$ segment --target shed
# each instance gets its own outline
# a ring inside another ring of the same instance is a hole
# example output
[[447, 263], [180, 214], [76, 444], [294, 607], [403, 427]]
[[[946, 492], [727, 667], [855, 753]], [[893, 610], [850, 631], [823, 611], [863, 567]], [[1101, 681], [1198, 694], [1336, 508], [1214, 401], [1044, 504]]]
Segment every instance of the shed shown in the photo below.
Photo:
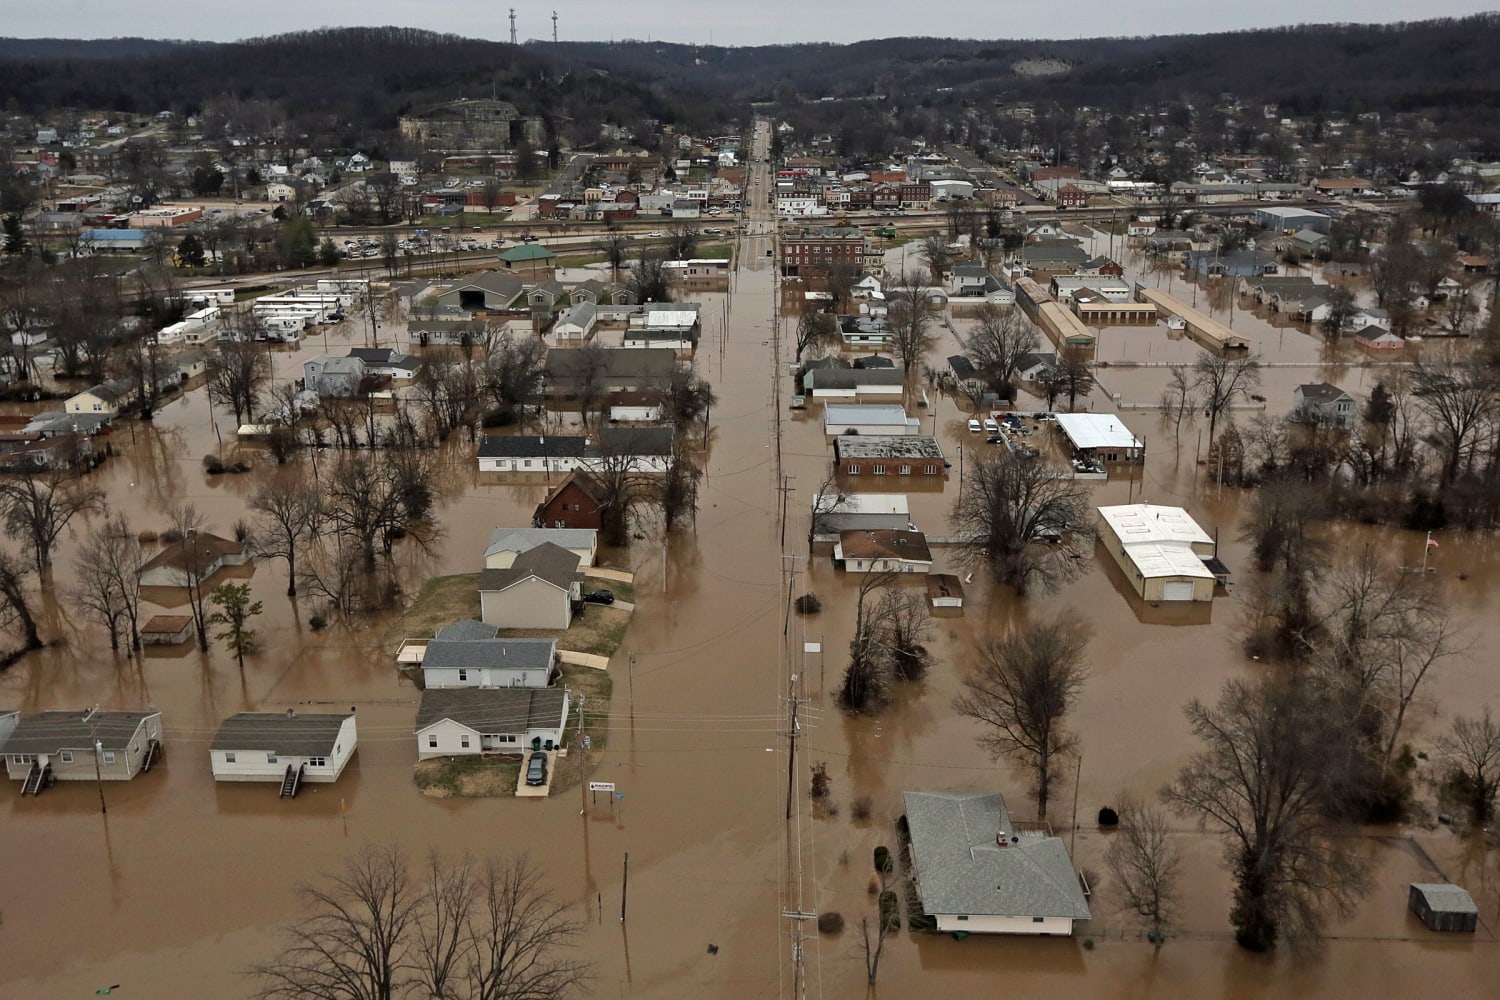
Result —
[[949, 574], [932, 574], [927, 577], [926, 590], [929, 601], [933, 608], [962, 608], [964, 603], [964, 593], [961, 580], [956, 576]]
[[1474, 933], [1477, 927], [1478, 913], [1477, 907], [1469, 893], [1461, 887], [1447, 883], [1411, 883], [1409, 889], [1408, 905], [1428, 929], [1436, 931]]
[[189, 615], [162, 615], [154, 616], [147, 620], [140, 630], [140, 639], [143, 644], [160, 645], [177, 645], [188, 641], [191, 637], [194, 619]]

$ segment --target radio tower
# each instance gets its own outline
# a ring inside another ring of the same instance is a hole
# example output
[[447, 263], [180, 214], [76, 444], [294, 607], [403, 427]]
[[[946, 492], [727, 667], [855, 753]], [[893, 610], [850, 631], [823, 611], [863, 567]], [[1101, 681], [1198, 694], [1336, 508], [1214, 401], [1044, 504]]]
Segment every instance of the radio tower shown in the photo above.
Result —
[[555, 44], [558, 40], [557, 27], [558, 14], [555, 10], [552, 13], [551, 17], [553, 24], [553, 40]]
[[515, 8], [509, 9], [510, 39], [510, 44], [517, 45], [516, 16]]

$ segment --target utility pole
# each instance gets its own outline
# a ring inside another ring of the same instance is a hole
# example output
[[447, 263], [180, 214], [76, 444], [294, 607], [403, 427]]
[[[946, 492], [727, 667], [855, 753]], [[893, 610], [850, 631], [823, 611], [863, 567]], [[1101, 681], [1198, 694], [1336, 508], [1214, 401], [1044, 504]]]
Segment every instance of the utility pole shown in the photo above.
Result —
[[514, 46], [517, 42], [516, 13], [514, 8], [509, 8], [510, 39], [510, 44]]
[[95, 739], [95, 756], [96, 784], [99, 796], [101, 807], [101, 815], [107, 815], [107, 807], [104, 795], [102, 781], [101, 760], [103, 752], [102, 741]]
[[633, 716], [633, 676], [636, 657], [633, 651], [628, 656], [628, 676], [630, 704], [632, 714]]
[[786, 819], [792, 819], [794, 797], [796, 756], [796, 744], [799, 733], [798, 708], [799, 704], [796, 693], [798, 675], [794, 672], [789, 679], [789, 724], [788, 735], [789, 741]]
[[622, 885], [622, 895], [620, 920], [623, 924], [626, 919], [626, 909], [628, 893], [628, 864], [629, 858], [628, 851], [624, 853], [624, 861]]
[[794, 477], [789, 475], [781, 475], [781, 484], [777, 489], [782, 494], [781, 515], [781, 548], [785, 549], [788, 500], [788, 496], [793, 491], [789, 484]]

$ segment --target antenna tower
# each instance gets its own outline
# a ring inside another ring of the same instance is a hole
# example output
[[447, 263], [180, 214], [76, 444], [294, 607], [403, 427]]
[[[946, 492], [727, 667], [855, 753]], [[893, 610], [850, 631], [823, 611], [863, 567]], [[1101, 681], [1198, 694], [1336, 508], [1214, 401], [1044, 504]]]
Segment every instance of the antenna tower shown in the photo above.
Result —
[[558, 40], [557, 27], [558, 15], [555, 9], [552, 13], [551, 18], [553, 25], [553, 41], [555, 44]]
[[510, 44], [517, 45], [516, 13], [514, 8], [509, 8], [509, 14], [510, 36]]

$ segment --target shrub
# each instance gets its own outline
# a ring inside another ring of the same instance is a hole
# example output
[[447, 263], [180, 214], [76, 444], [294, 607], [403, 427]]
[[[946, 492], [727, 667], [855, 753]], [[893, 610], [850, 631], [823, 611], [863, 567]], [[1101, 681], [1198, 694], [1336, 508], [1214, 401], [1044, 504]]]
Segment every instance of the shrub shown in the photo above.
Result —
[[870, 819], [873, 809], [873, 804], [869, 795], [855, 799], [851, 806], [851, 814], [854, 819], [862, 821], [866, 821]]
[[1106, 806], [1099, 809], [1097, 822], [1100, 827], [1114, 827], [1118, 825], [1119, 821], [1119, 817], [1117, 811], [1110, 807]]
[[844, 927], [844, 919], [840, 912], [830, 911], [819, 915], [817, 919], [817, 926], [820, 933], [829, 934], [835, 934], [841, 932]]
[[204, 472], [209, 475], [219, 475], [225, 471], [224, 463], [217, 455], [205, 455], [202, 461]]
[[818, 762], [811, 767], [812, 773], [810, 795], [815, 799], [824, 800], [829, 796], [831, 787], [831, 779], [828, 774], [826, 762]]
[[147, 529], [139, 532], [137, 536], [137, 541], [142, 544], [148, 544], [155, 543], [158, 539], [158, 532]]
[[512, 425], [517, 422], [517, 416], [513, 411], [501, 408], [493, 410], [485, 414], [482, 420], [482, 426], [486, 428], [503, 427]]
[[873, 857], [875, 870], [878, 872], [888, 874], [894, 871], [894, 866], [893, 859], [889, 850], [886, 846], [882, 845], [875, 848]]
[[811, 615], [820, 612], [822, 607], [821, 599], [813, 593], [808, 593], [798, 597], [793, 604], [797, 613], [801, 615]]
[[183, 540], [183, 534], [175, 529], [170, 528], [161, 532], [158, 537], [159, 541], [165, 545], [172, 545]]
[[308, 622], [309, 626], [315, 631], [319, 631], [326, 627], [327, 623], [326, 619], [321, 613], [311, 615]]

